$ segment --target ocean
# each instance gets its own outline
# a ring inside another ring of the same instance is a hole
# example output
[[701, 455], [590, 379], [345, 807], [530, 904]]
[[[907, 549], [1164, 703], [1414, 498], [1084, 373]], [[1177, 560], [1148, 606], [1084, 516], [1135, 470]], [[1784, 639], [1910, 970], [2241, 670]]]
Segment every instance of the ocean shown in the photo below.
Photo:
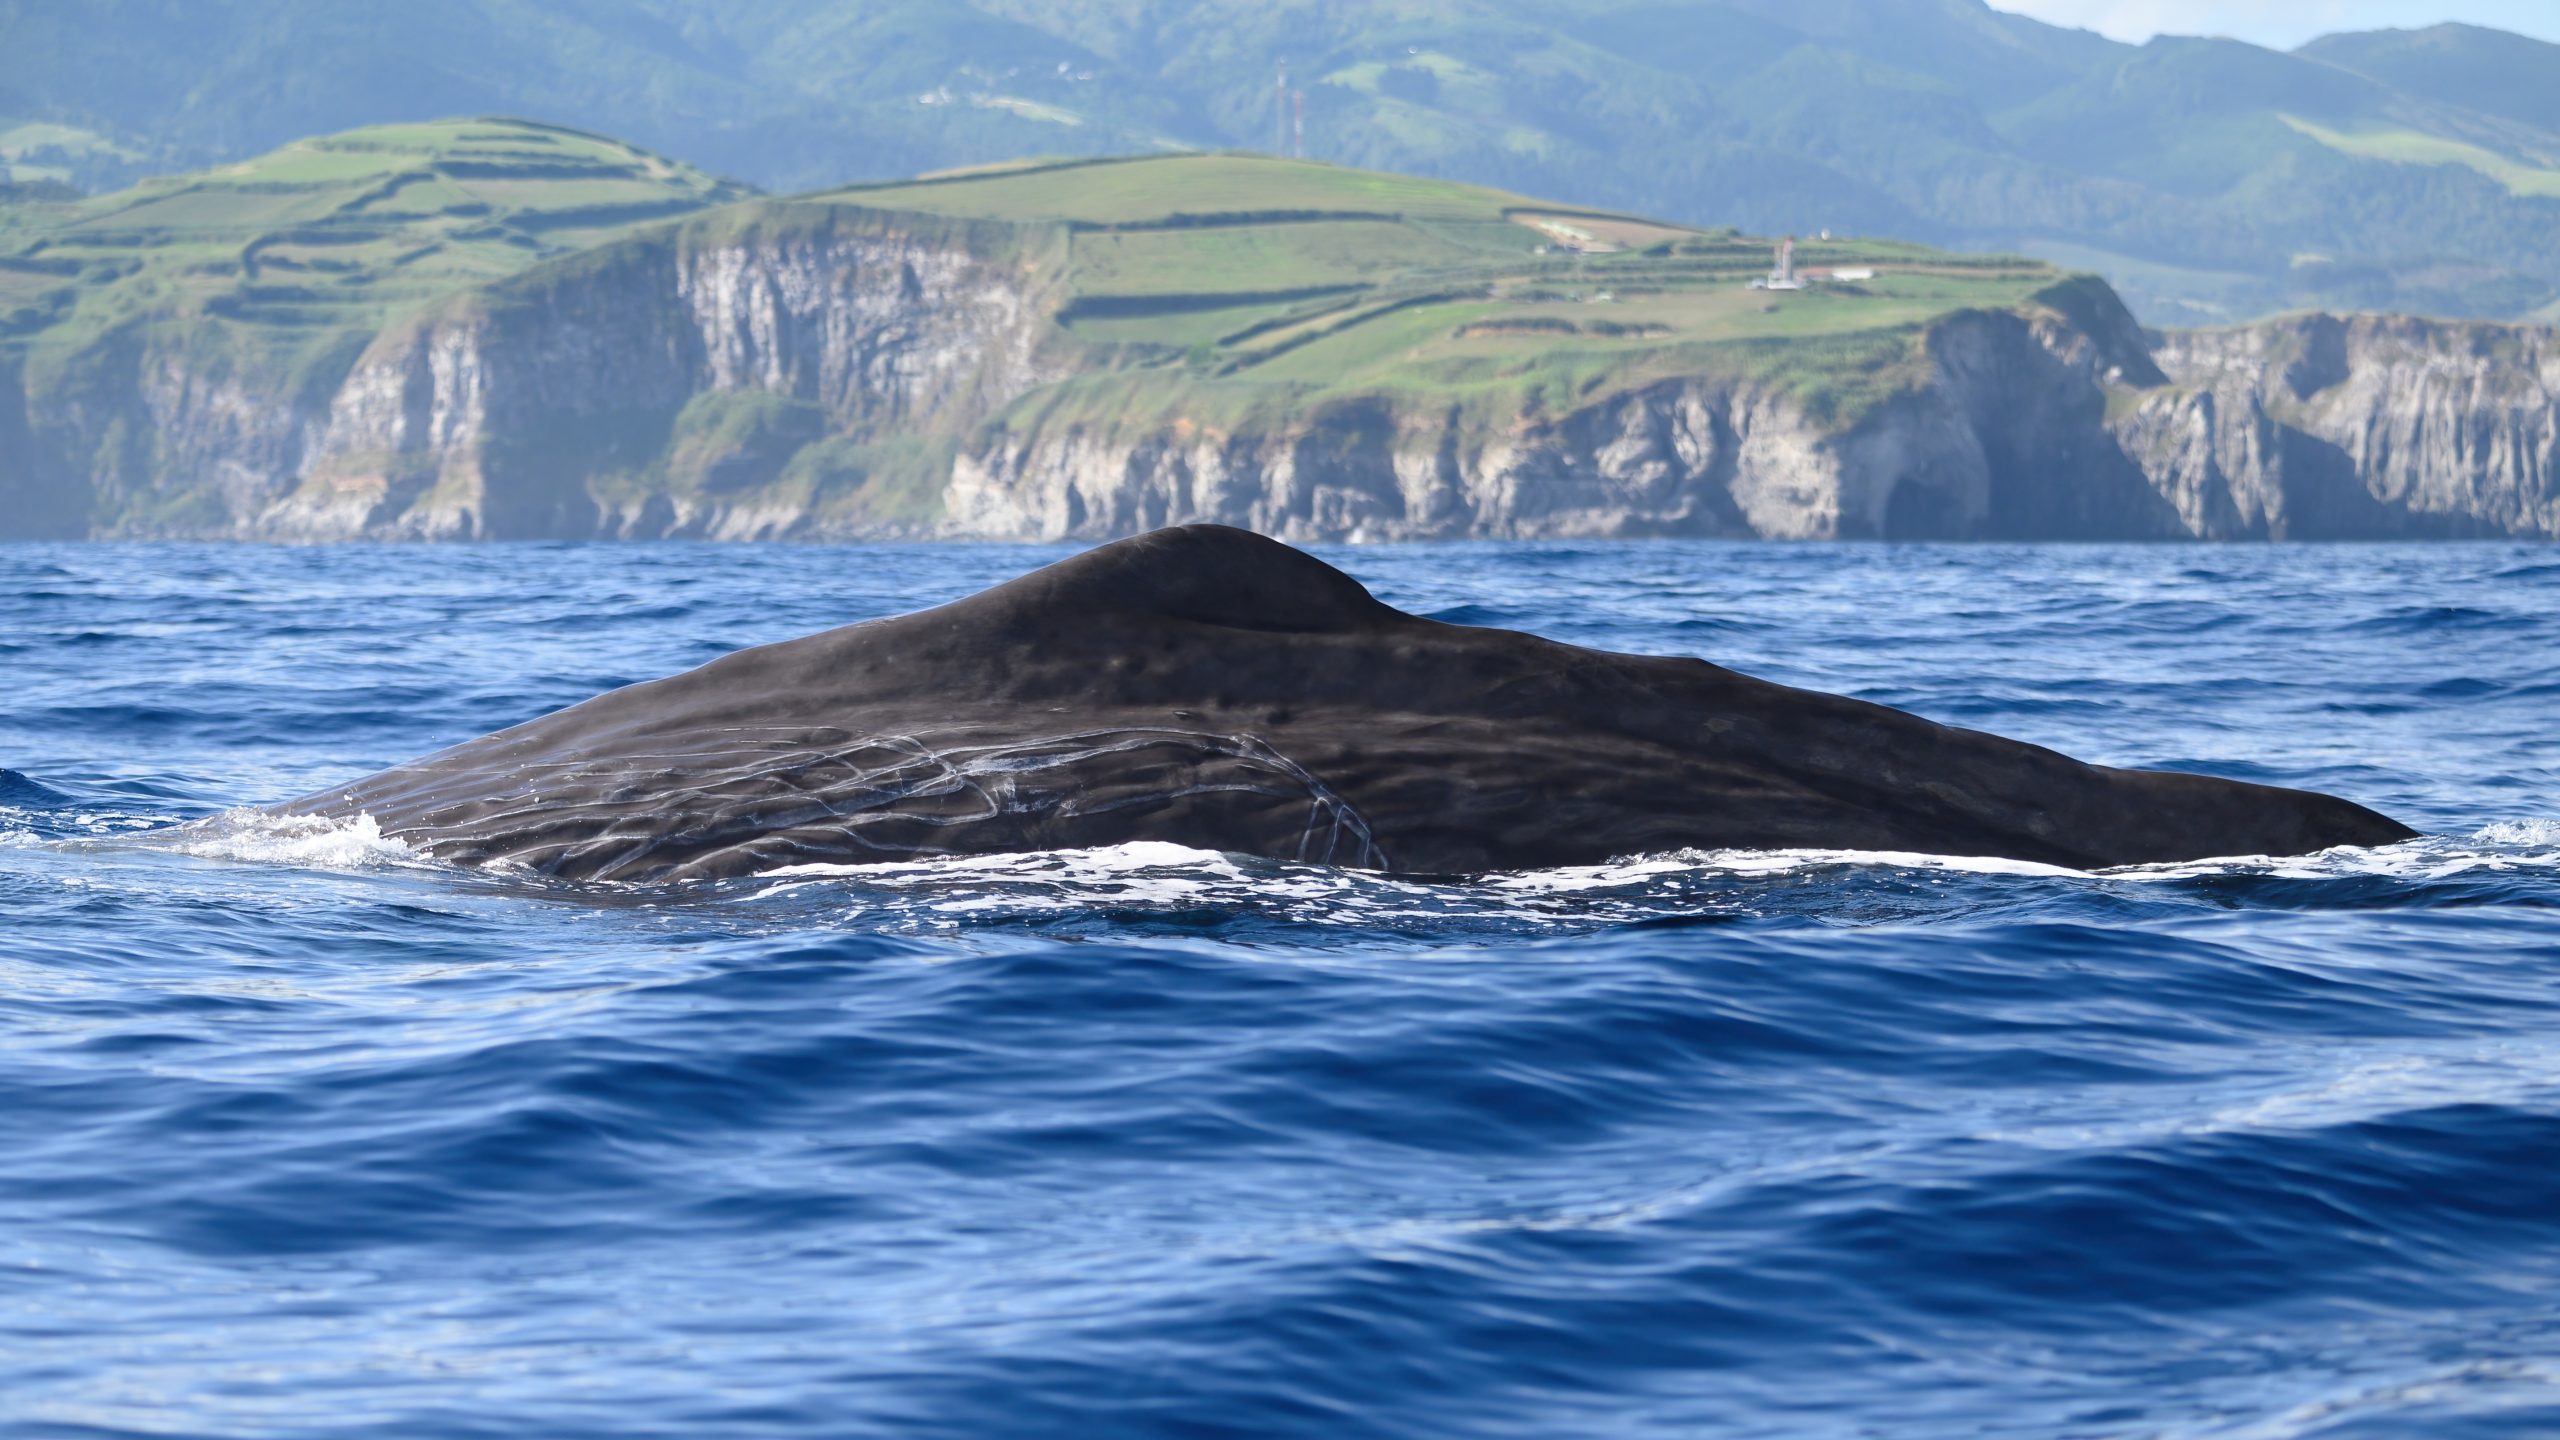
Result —
[[371, 828], [231, 816], [748, 645], [955, 598], [1067, 552], [1027, 547], [583, 545], [442, 548], [0, 545], [0, 1435], [50, 1436], [963, 1437], [2452, 1437], [2560, 1434], [2560, 560], [2533, 546], [1781, 546], [1659, 542], [1418, 545], [1321, 550], [1402, 608], [1617, 650], [1690, 655], [2127, 765], [2179, 768], [2339, 792], [2426, 832], [2392, 849], [2091, 872], [1914, 855], [1694, 851], [1433, 883], [1146, 845], [649, 887], [567, 885], [425, 863]]

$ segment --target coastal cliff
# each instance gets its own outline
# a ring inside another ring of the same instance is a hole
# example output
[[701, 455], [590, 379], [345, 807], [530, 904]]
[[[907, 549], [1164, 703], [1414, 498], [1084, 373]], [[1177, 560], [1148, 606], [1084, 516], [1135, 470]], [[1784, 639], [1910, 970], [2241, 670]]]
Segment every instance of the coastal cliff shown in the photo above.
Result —
[[924, 233], [839, 214], [813, 225], [778, 220], [618, 247], [518, 281], [383, 336], [357, 361], [312, 432], [297, 484], [248, 522], [255, 531], [293, 538], [450, 538], [691, 535], [730, 539], [900, 523], [844, 503], [862, 489], [861, 442], [928, 429], [940, 415], [982, 413], [1043, 379], [1036, 353], [1046, 314], [1000, 237]]
[[2074, 428], [2043, 412], [2070, 397], [2074, 358], [2068, 339], [2048, 350], [2018, 316], [1968, 316], [1930, 335], [1927, 349], [1992, 361], [2033, 409], [2014, 431], [1982, 423], [2001, 398], [1959, 363], [1842, 429], [1822, 422], [1788, 389], [1744, 376], [1700, 374], [1653, 381], [1549, 417], [1528, 412], [1489, 427], [1456, 407], [1400, 407], [1384, 399], [1354, 398], [1240, 430], [1217, 431], [1180, 418], [1162, 427], [999, 425], [957, 458], [945, 503], [953, 533], [1026, 538], [1102, 538], [1195, 519], [1227, 523], [1294, 540], [1689, 535], [1806, 539], [1995, 533], [2007, 520], [2002, 500], [2055, 519], [2037, 475], [2005, 462], [2040, 438], [2067, 443]]
[[2231, 329], [2142, 336], [2117, 314], [1960, 312], [1913, 336], [1910, 376], [1844, 424], [1783, 384], [1739, 373], [1665, 377], [1494, 426], [1456, 407], [1351, 396], [1247, 426], [1058, 422], [1006, 407], [1064, 374], [1073, 361], [1043, 348], [1048, 319], [1034, 275], [951, 236], [920, 238], [874, 227], [746, 231], [620, 250], [469, 298], [385, 331], [318, 395], [262, 392], [221, 367], [137, 341], [48, 406], [11, 384], [0, 406], [10, 532], [77, 534], [86, 508], [101, 535], [312, 540], [620, 537], [1101, 539], [1188, 520], [1228, 523], [1295, 540], [1682, 535], [1800, 539], [2297, 539], [2560, 535], [2560, 345], [2545, 329], [2387, 317], [2304, 316]]
[[335, 384], [306, 394], [259, 392], [194, 355], [142, 341], [103, 359], [93, 393], [45, 407], [30, 459], [67, 489], [86, 481], [102, 535], [306, 540], [702, 535], [720, 538], [923, 529], [933, 507], [877, 494], [864, 460], [881, 436], [908, 443], [942, 416], [982, 413], [1045, 378], [1037, 354], [1047, 312], [1001, 234], [923, 233], [841, 213], [697, 225], [541, 268], [389, 327], [359, 353]]
[[[80, 281], [1, 317], [30, 338], [0, 351], [0, 535], [311, 540], [625, 537], [1096, 540], [1201, 520], [1301, 541], [1677, 535], [1798, 539], [2294, 539], [2560, 535], [2560, 343], [2551, 331], [2498, 324], [2310, 315], [2221, 330], [2146, 334], [2103, 283], [2023, 262], [1859, 241], [1808, 254], [1865, 279], [1757, 292], [1741, 284], [1766, 253], [1747, 238], [1572, 211], [1570, 222], [1493, 192], [1246, 157], [1183, 157], [1014, 170], [699, 210], [333, 329], [320, 290], [275, 282], [296, 232], [255, 240], [221, 274], [226, 293], [77, 326]], [[1203, 213], [1183, 208], [1219, 187], [1298, 207]], [[33, 245], [15, 263], [34, 283], [87, 273]], [[1558, 257], [1535, 234], [1605, 249]]]
[[2179, 533], [2210, 539], [2407, 538], [2505, 536], [2560, 537], [2560, 334], [2547, 328], [2381, 316], [2334, 317], [2323, 313], [2228, 329], [2161, 335], [2152, 352], [2171, 383], [2141, 393], [2110, 429], [2176, 514]]
[[1683, 535], [1793, 539], [2353, 539], [2560, 535], [2560, 347], [2552, 331], [2496, 324], [2312, 315], [2223, 330], [2141, 335], [2112, 303], [2073, 315], [1964, 312], [1919, 337], [1917, 379], [1843, 426], [1816, 415], [1786, 389], [1748, 378], [1692, 376], [1629, 389], [1547, 421], [1525, 416], [1493, 436], [1466, 430], [1451, 413], [1355, 402], [1255, 433], [1217, 433], [1183, 422], [1132, 436], [1079, 430], [1000, 430], [957, 459], [947, 496], [950, 533], [1011, 538], [1102, 538], [1187, 520], [1218, 520], [1294, 539]]

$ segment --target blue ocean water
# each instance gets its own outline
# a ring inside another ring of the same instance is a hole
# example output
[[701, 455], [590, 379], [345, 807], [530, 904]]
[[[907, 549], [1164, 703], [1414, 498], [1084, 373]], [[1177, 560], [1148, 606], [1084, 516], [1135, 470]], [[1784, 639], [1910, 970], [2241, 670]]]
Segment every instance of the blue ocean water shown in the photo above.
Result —
[[1324, 552], [1404, 608], [1615, 649], [1690, 654], [2127, 764], [2182, 767], [2343, 792], [2428, 832], [2389, 850], [2088, 873], [1911, 856], [1694, 853], [1434, 885], [1145, 846], [645, 889], [555, 885], [422, 863], [367, 829], [217, 819], [751, 644], [956, 597], [1061, 553], [1006, 547], [0, 548], [0, 1433], [18, 1436], [2486, 1436], [2560, 1433], [2560, 561], [2532, 547], [1799, 547], [1662, 543], [1379, 547]]

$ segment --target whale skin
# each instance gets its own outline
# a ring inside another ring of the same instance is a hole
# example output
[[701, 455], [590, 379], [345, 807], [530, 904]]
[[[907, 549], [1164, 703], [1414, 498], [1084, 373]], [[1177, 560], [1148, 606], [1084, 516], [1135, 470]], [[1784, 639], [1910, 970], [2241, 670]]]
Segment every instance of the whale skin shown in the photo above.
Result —
[[372, 818], [385, 834], [447, 861], [509, 864], [568, 879], [647, 882], [739, 876], [802, 864], [844, 864], [1159, 841], [1292, 861], [1442, 876], [1575, 864], [1684, 848], [1818, 848], [2000, 857], [2083, 868], [2386, 844], [2414, 833], [2372, 809], [2322, 794], [2189, 774], [2110, 768], [1871, 703], [1769, 683], [1696, 659], [1610, 654], [1502, 629], [1446, 624], [1398, 611], [1317, 558], [1244, 530], [1194, 524], [1103, 545], [951, 604], [736, 652], [685, 673], [627, 687], [276, 808], [285, 814]]

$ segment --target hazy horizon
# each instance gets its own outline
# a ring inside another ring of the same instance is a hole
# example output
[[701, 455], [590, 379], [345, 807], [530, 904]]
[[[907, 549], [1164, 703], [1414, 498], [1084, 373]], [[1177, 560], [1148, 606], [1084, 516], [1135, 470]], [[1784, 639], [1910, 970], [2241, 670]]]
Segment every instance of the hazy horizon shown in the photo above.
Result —
[[2380, 29], [2420, 29], [2447, 22], [2466, 23], [2560, 43], [2560, 7], [2523, 0], [1988, 0], [1994, 8], [2069, 27], [2091, 30], [2119, 40], [2137, 44], [2163, 34], [2222, 36], [2289, 50], [2327, 34]]

